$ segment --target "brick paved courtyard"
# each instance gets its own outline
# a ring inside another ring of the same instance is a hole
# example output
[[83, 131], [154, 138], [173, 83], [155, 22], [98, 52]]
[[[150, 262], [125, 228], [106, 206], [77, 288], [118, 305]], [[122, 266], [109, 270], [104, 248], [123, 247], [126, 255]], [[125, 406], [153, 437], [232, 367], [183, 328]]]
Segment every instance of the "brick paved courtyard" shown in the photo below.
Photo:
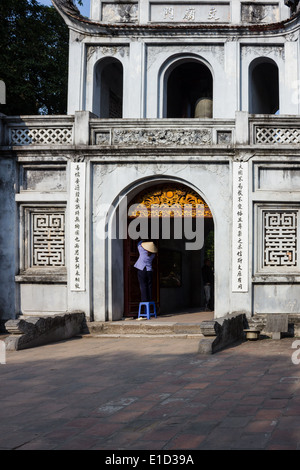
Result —
[[197, 353], [198, 341], [193, 339], [133, 338], [75, 338], [67, 341], [26, 350], [6, 353], [6, 364], [0, 365], [1, 386], [0, 391], [0, 449], [51, 449], [153, 450], [212, 449], [300, 449], [300, 444], [300, 366], [292, 362], [294, 338], [243, 343], [211, 356], [202, 356]]

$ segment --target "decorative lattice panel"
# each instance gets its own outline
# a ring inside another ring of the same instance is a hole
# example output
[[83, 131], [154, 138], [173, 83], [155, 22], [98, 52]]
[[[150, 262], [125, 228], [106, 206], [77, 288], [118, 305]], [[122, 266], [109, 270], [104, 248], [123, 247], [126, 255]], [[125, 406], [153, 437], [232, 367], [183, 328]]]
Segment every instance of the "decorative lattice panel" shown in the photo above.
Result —
[[264, 221], [264, 267], [291, 267], [296, 266], [297, 262], [297, 211], [289, 210], [284, 211], [264, 211], [263, 215]]
[[72, 128], [62, 128], [58, 127], [56, 128], [12, 128], [10, 134], [10, 144], [15, 146], [22, 145], [37, 145], [60, 144], [73, 144], [73, 135]]
[[46, 267], [65, 266], [65, 216], [64, 211], [54, 211], [56, 212], [42, 213], [31, 212], [31, 237], [32, 243], [31, 266], [34, 267]]
[[300, 128], [276, 128], [260, 127], [256, 127], [256, 143], [263, 144], [300, 144]]

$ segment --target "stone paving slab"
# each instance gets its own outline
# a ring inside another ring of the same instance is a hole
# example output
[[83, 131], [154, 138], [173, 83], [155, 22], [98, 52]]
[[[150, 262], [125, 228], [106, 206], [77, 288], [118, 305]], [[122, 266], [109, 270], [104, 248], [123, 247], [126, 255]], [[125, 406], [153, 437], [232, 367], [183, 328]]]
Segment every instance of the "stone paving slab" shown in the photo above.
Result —
[[211, 356], [202, 356], [197, 353], [198, 339], [146, 338], [108, 338], [104, 341], [96, 338], [75, 338], [70, 340], [21, 351], [7, 351], [5, 364], [0, 364], [0, 449], [41, 450], [154, 450], [158, 451], [185, 450], [247, 449], [254, 450], [300, 449], [300, 365], [291, 361], [297, 350], [292, 348], [295, 338], [289, 338], [242, 343]]

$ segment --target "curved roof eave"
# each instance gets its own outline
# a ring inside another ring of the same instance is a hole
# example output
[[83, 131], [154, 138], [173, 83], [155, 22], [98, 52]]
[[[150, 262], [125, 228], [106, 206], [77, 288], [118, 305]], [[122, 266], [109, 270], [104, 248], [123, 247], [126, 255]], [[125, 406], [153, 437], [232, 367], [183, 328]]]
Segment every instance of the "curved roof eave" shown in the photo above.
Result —
[[189, 31], [205, 33], [205, 32], [222, 31], [223, 33], [244, 35], [265, 33], [266, 34], [290, 33], [300, 24], [300, 10], [288, 19], [280, 22], [267, 24], [255, 24], [241, 25], [196, 23], [164, 24], [149, 23], [147, 24], [125, 23], [113, 24], [104, 24], [86, 17], [82, 16], [78, 8], [74, 5], [73, 0], [51, 0], [53, 4], [65, 21], [69, 28], [81, 34], [96, 35], [105, 35], [130, 34], [131, 31], [137, 34], [155, 33]]

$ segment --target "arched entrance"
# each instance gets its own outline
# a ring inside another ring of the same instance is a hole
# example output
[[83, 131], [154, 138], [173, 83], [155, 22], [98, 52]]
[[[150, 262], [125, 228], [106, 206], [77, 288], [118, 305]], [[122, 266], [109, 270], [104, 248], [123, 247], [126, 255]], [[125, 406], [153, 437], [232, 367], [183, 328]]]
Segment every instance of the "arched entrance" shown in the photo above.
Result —
[[[202, 271], [205, 259], [209, 258], [214, 267], [214, 224], [212, 214], [208, 206], [199, 194], [184, 184], [171, 182], [157, 184], [140, 191], [128, 204], [128, 232], [135, 235], [124, 240], [124, 316], [132, 317], [137, 315], [140, 296], [136, 270], [134, 265], [138, 257], [137, 245], [140, 239], [152, 239], [158, 246], [159, 251], [154, 263], [154, 274], [153, 297], [157, 304], [159, 313], [163, 315], [191, 309], [205, 310], [205, 301]], [[191, 241], [194, 233], [195, 246]], [[202, 217], [202, 226], [199, 221], [198, 217]], [[203, 233], [196, 233], [199, 228]], [[209, 305], [213, 310], [213, 302]]]

